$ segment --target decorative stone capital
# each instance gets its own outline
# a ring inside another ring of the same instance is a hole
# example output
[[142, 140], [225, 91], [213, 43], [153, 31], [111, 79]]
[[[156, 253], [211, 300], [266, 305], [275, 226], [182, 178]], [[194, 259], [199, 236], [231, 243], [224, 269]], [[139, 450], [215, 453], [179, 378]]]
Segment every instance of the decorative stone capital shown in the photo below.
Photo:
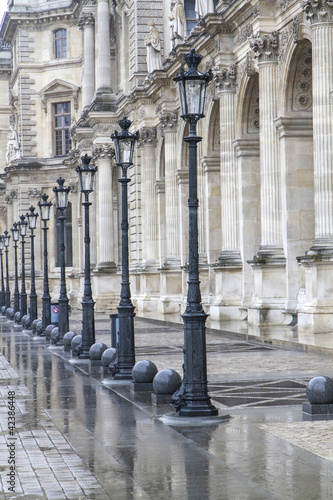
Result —
[[115, 157], [115, 153], [114, 146], [110, 144], [102, 145], [103, 144], [99, 144], [94, 146], [92, 152], [92, 156], [94, 161], [100, 158], [106, 159], [106, 158], [110, 159]]
[[301, 3], [302, 10], [306, 13], [306, 17], [310, 22], [311, 25], [319, 23], [333, 23], [333, 1], [327, 0], [319, 0], [321, 1], [313, 0], [302, 0]]
[[93, 14], [91, 13], [83, 13], [85, 14], [81, 14], [78, 20], [78, 25], [80, 29], [82, 29], [86, 26], [94, 26], [95, 22], [95, 19]]
[[6, 193], [5, 197], [5, 201], [7, 204], [11, 204], [13, 201], [13, 200], [18, 198], [18, 191], [14, 189], [13, 189]]
[[216, 66], [213, 70], [213, 77], [216, 85], [219, 91], [225, 91], [234, 92], [236, 89], [237, 69], [237, 65], [231, 65], [230, 67], [222, 69], [221, 72]]
[[81, 152], [79, 149], [75, 148], [70, 150], [64, 162], [65, 165], [72, 165], [76, 163], [77, 163], [78, 159], [80, 158]]
[[161, 113], [159, 116], [162, 128], [164, 132], [172, 131], [172, 132], [176, 131], [177, 126], [178, 122], [178, 112], [176, 111], [171, 111], [173, 112], [169, 112]]
[[279, 44], [278, 37], [278, 33], [279, 32], [275, 31], [267, 34], [260, 34], [259, 32], [250, 39], [250, 46], [254, 53], [258, 63], [269, 62], [278, 62], [278, 50]]
[[140, 130], [140, 135], [139, 146], [142, 147], [155, 147], [157, 143], [157, 132], [156, 127], [145, 127]]

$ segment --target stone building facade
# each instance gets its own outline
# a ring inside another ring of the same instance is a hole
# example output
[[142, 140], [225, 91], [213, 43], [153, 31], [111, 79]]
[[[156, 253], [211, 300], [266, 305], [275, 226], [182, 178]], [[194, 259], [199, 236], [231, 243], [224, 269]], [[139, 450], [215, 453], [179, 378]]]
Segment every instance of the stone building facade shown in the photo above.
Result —
[[[15, 157], [10, 152], [2, 166], [0, 225], [9, 227], [45, 191], [54, 203], [52, 188], [60, 174], [71, 187], [67, 242], [72, 249], [67, 270], [70, 300], [74, 307], [81, 303], [83, 263], [82, 206], [75, 169], [84, 153], [91, 155], [98, 171], [91, 212], [92, 236], [92, 280], [97, 309], [114, 309], [119, 301], [120, 279], [120, 190], [117, 180], [120, 174], [115, 164], [113, 143], [109, 137], [124, 114], [132, 121], [131, 131], [139, 131], [134, 164], [129, 170], [130, 265], [132, 298], [138, 312], [181, 313], [186, 303], [188, 247], [188, 177], [187, 126], [181, 118], [176, 86], [173, 79], [183, 64], [183, 57], [192, 47], [203, 55], [200, 70], [213, 72], [214, 77], [208, 88], [205, 116], [198, 124], [198, 134], [202, 136], [198, 154], [200, 280], [203, 306], [213, 319], [246, 319], [251, 324], [287, 324], [298, 319], [298, 325], [321, 333], [333, 330], [333, 132], [332, 107], [333, 78], [333, 7], [328, 0], [175, 1], [111, 0], [12, 0], [1, 27], [0, 68], [1, 104], [0, 147], [5, 159], [10, 124], [18, 136], [19, 152]], [[57, 296], [59, 269], [57, 265], [56, 216], [50, 222], [50, 273], [53, 297]], [[153, 28], [158, 41], [160, 63], [148, 59]], [[42, 252], [39, 233], [37, 239], [39, 275], [41, 288]]]

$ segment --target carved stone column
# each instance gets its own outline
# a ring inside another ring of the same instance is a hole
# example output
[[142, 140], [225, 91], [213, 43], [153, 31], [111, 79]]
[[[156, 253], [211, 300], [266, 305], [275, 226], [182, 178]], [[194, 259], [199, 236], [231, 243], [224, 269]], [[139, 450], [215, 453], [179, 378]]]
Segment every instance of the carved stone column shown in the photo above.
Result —
[[141, 203], [142, 223], [143, 228], [142, 235], [142, 251], [143, 269], [147, 270], [156, 268], [158, 256], [158, 231], [157, 196], [155, 184], [156, 180], [156, 164], [155, 153], [157, 141], [157, 136], [156, 127], [144, 128], [140, 130], [141, 162], [141, 191], [142, 199]]
[[298, 312], [299, 332], [303, 328], [310, 329], [315, 333], [332, 332], [333, 322], [332, 278], [333, 272], [333, 138], [332, 115], [333, 63], [333, 3], [326, 0], [312, 1], [314, 0], [302, 1], [302, 7], [310, 24], [312, 33], [313, 109], [313, 135], [314, 187], [315, 237], [311, 250], [304, 256], [298, 258], [301, 268], [304, 290], [298, 297]]
[[221, 167], [220, 171], [221, 201], [222, 250], [218, 260], [221, 264], [241, 263], [239, 245], [239, 232], [238, 209], [237, 200], [238, 180], [236, 159], [236, 155], [234, 146], [235, 134], [236, 112], [235, 94], [236, 88], [236, 66], [234, 65], [215, 75], [215, 80], [218, 89], [220, 102], [220, 137], [220, 161]]
[[283, 258], [281, 206], [281, 176], [279, 160], [279, 147], [278, 132], [274, 121], [277, 117], [278, 93], [278, 75], [277, 71], [278, 53], [278, 35], [276, 31], [265, 35], [256, 34], [250, 41], [250, 45], [258, 62], [259, 74], [260, 144], [261, 202], [261, 244], [258, 258]]
[[98, 0], [97, 9], [97, 31], [96, 35], [97, 57], [96, 80], [96, 94], [107, 94], [111, 93], [111, 77], [110, 36], [110, 27], [109, 4], [109, 0]]
[[82, 110], [86, 109], [92, 102], [95, 90], [95, 51], [94, 28], [95, 20], [93, 14], [89, 13], [90, 14], [82, 14], [79, 19], [78, 25], [83, 31], [83, 57], [84, 61], [83, 67], [82, 90]]
[[177, 165], [177, 155], [176, 151], [177, 139], [177, 132], [178, 116], [177, 112], [171, 112], [160, 115], [160, 119], [164, 135], [165, 147], [165, 192], [166, 214], [166, 234], [167, 256], [163, 267], [170, 269], [175, 268], [179, 269], [180, 263], [180, 248], [179, 244], [180, 238], [179, 210], [178, 206], [179, 202], [178, 197], [178, 188], [176, 175]]
[[328, 249], [333, 252], [333, 141], [332, 114], [332, 99], [331, 92], [333, 88], [333, 4], [328, 1], [315, 1], [311, 0], [302, 3], [303, 9], [306, 13], [311, 26], [312, 36], [313, 101], [313, 125], [315, 196], [315, 239], [312, 250], [317, 251]]
[[260, 194], [261, 234], [259, 251], [252, 261], [248, 261], [253, 270], [253, 286], [252, 301], [248, 309], [248, 318], [249, 324], [282, 324], [285, 320], [286, 296], [286, 261], [283, 248], [282, 219], [281, 168], [279, 154], [279, 141], [278, 132], [275, 121], [277, 117], [278, 101], [278, 35], [276, 31], [266, 34], [256, 34], [250, 40], [250, 45], [258, 62], [259, 74], [260, 168]]
[[113, 152], [111, 145], [98, 145], [94, 147], [93, 153], [96, 158], [96, 162], [98, 167], [96, 192], [97, 198], [97, 263], [96, 270], [106, 272], [116, 272], [115, 253], [116, 231], [114, 227], [113, 200], [112, 168], [111, 159]]

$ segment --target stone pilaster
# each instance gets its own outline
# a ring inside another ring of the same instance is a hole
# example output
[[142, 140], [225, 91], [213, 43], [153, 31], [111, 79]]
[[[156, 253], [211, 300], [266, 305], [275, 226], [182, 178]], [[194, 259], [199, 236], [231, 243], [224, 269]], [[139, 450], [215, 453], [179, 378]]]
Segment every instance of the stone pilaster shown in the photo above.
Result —
[[177, 139], [177, 134], [178, 114], [175, 112], [165, 113], [160, 115], [160, 119], [164, 135], [165, 147], [165, 193], [166, 215], [166, 237], [167, 255], [163, 267], [168, 269], [173, 268], [179, 269], [180, 263], [180, 250], [179, 246], [180, 232], [178, 198], [178, 190], [176, 174], [177, 164], [177, 155], [176, 151]]
[[275, 31], [268, 34], [258, 34], [252, 37], [250, 44], [258, 63], [259, 75], [260, 143], [261, 200], [261, 244], [258, 259], [283, 258], [281, 207], [281, 176], [279, 160], [279, 148], [278, 133], [274, 121], [277, 117], [278, 93], [278, 75], [277, 71], [278, 57], [278, 35]]
[[83, 56], [84, 62], [83, 67], [82, 90], [82, 109], [85, 110], [91, 103], [93, 99], [95, 90], [95, 35], [94, 30], [95, 20], [93, 14], [90, 13], [81, 15], [78, 22], [79, 26], [83, 31]]
[[234, 143], [235, 138], [236, 106], [235, 96], [236, 88], [236, 66], [232, 65], [227, 69], [223, 69], [222, 72], [215, 73], [215, 80], [218, 90], [220, 102], [220, 124], [224, 124], [220, 128], [220, 163], [221, 207], [222, 249], [217, 263], [226, 264], [235, 263], [241, 264], [239, 244], [238, 198], [237, 194], [238, 188], [238, 180], [236, 158]]
[[143, 231], [142, 236], [142, 252], [143, 268], [147, 270], [156, 268], [158, 253], [158, 225], [157, 202], [157, 196], [155, 184], [156, 180], [156, 162], [155, 153], [157, 141], [157, 132], [155, 127], [145, 128], [140, 130], [141, 162], [142, 167], [141, 172], [141, 188], [142, 198], [141, 207]]
[[96, 35], [97, 57], [96, 80], [96, 94], [107, 94], [111, 93], [111, 66], [110, 47], [111, 49], [110, 40], [110, 27], [109, 4], [109, 0], [98, 0], [97, 7], [97, 28]]
[[332, 128], [332, 99], [331, 92], [333, 88], [333, 4], [328, 1], [315, 1], [311, 0], [302, 3], [304, 9], [310, 22], [312, 33], [312, 58], [313, 80], [313, 128], [315, 196], [315, 239], [312, 251], [318, 251], [328, 249], [333, 252], [333, 137]]
[[115, 245], [117, 232], [114, 227], [113, 200], [112, 166], [111, 161], [113, 150], [110, 145], [95, 145], [93, 152], [96, 159], [95, 161], [98, 167], [96, 192], [97, 194], [97, 260], [96, 271], [113, 272], [116, 270], [115, 257]]

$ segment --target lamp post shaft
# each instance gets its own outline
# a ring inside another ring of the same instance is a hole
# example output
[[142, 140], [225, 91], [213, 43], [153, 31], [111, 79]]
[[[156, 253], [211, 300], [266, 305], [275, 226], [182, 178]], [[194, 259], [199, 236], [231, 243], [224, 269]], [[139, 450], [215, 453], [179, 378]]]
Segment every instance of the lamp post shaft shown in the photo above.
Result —
[[19, 301], [20, 293], [19, 295], [18, 278], [18, 271], [17, 254], [17, 250], [18, 244], [17, 246], [17, 241], [14, 241], [14, 265], [15, 269], [14, 286], [14, 314], [18, 312], [19, 312], [20, 308]]
[[197, 144], [202, 139], [196, 135], [196, 121], [190, 122], [190, 135], [184, 139], [189, 145], [189, 198], [188, 202], [189, 214], [189, 272], [187, 302], [187, 306], [182, 316], [184, 324], [184, 393], [182, 405], [179, 411], [179, 416], [216, 416], [219, 412], [211, 403], [207, 388], [206, 334], [205, 325], [207, 316], [202, 307], [201, 302], [199, 271], [198, 236], [198, 210], [197, 187]]
[[1, 307], [5, 306], [5, 288], [4, 281], [3, 262], [3, 252], [1, 249], [0, 253], [1, 271]]
[[8, 257], [8, 247], [5, 248], [6, 258], [6, 281], [5, 300], [5, 305], [6, 309], [9, 308], [10, 308], [10, 297], [9, 278]]
[[46, 335], [45, 334], [45, 330], [48, 325], [51, 324], [51, 298], [49, 293], [48, 272], [48, 259], [47, 236], [47, 232], [48, 228], [47, 223], [44, 219], [44, 224], [43, 228], [44, 238], [43, 237], [44, 243], [43, 257], [44, 259], [44, 274], [42, 304], [42, 334]]
[[89, 201], [89, 193], [84, 193], [85, 199], [83, 203], [84, 209], [84, 224], [85, 230], [84, 234], [85, 252], [85, 270], [84, 293], [82, 304], [82, 345], [79, 357], [81, 359], [88, 359], [90, 347], [95, 343], [95, 333], [94, 310], [94, 302], [92, 296], [92, 292], [90, 274], [90, 245], [89, 222], [89, 207], [91, 204]]
[[69, 321], [68, 300], [66, 288], [65, 263], [65, 253], [64, 230], [64, 224], [66, 217], [64, 214], [62, 209], [59, 217], [60, 225], [60, 248], [61, 270], [61, 279], [59, 301], [59, 323], [58, 338], [57, 345], [63, 345], [63, 337], [69, 329]]
[[21, 253], [22, 251], [21, 260], [22, 269], [21, 272], [21, 292], [20, 296], [21, 300], [21, 308], [20, 310], [21, 314], [21, 318], [20, 318], [22, 321], [23, 316], [27, 315], [27, 297], [25, 283], [25, 260], [24, 249], [25, 245], [24, 236], [22, 236], [21, 239]]
[[122, 220], [121, 224], [122, 234], [122, 271], [121, 294], [121, 299], [118, 307], [119, 325], [119, 342], [117, 370], [114, 379], [132, 379], [132, 372], [135, 362], [134, 327], [134, 307], [131, 301], [129, 274], [129, 255], [128, 232], [129, 227], [128, 222], [127, 191], [127, 184], [131, 181], [127, 177], [127, 172], [126, 168], [122, 168], [123, 176], [118, 180], [121, 184], [122, 194]]
[[34, 244], [34, 240], [35, 236], [33, 232], [33, 229], [31, 229], [31, 235], [30, 233], [31, 243], [31, 278], [30, 301], [30, 321], [32, 322], [37, 319], [37, 297], [35, 285], [35, 265]]

